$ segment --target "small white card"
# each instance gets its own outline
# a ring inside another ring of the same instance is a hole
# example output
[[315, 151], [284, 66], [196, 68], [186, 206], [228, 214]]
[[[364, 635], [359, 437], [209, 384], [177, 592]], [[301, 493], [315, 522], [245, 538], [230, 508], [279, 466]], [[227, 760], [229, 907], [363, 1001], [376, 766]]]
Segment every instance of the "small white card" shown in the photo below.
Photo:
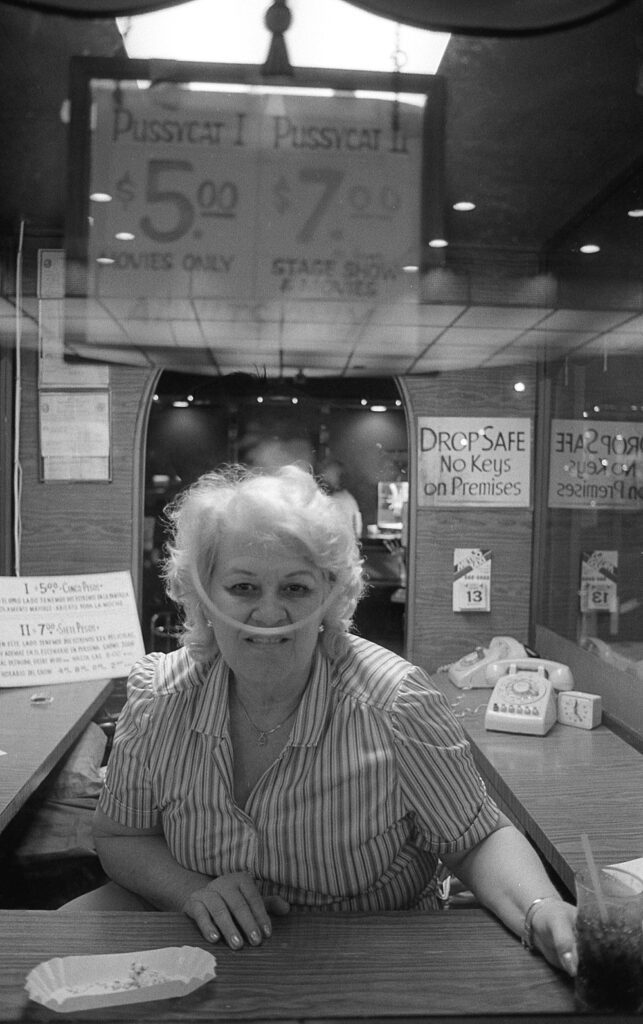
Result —
[[607, 551], [598, 550], [590, 552], [583, 552], [581, 564], [580, 609], [582, 613], [595, 612], [616, 612], [618, 608], [617, 579], [618, 563], [618, 551]]
[[452, 608], [453, 612], [489, 612], [491, 608], [491, 566], [492, 554], [491, 550], [454, 548], [454, 567]]

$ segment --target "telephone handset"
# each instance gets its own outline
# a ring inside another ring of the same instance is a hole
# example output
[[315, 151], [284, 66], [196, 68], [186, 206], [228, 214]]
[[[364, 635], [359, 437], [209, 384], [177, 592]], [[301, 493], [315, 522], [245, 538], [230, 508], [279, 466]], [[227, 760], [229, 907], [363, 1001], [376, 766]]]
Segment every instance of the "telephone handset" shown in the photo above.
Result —
[[497, 636], [491, 639], [487, 648], [480, 646], [448, 667], [448, 675], [451, 682], [459, 688], [490, 688], [494, 686], [496, 680], [490, 681], [487, 677], [486, 670], [489, 664], [508, 658], [527, 658], [527, 653], [523, 645], [510, 636]]
[[536, 658], [496, 660], [487, 666], [487, 674], [490, 684], [494, 686], [485, 714], [485, 728], [489, 730], [529, 734], [543, 736], [550, 730], [557, 718], [557, 707], [555, 690], [571, 690], [574, 684], [571, 670], [565, 665], [557, 662]]

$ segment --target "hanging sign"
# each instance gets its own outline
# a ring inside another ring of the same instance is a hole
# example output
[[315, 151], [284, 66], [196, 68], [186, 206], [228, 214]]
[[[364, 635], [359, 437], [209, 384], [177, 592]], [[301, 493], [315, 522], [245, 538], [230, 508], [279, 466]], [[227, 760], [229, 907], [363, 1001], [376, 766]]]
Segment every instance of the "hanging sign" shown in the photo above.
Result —
[[0, 687], [36, 686], [73, 681], [127, 676], [135, 661], [143, 656], [144, 648], [130, 574], [123, 572], [76, 575], [0, 577]]
[[643, 422], [573, 420], [555, 419], [551, 425], [549, 490], [549, 508], [617, 508], [623, 511], [643, 510]]
[[530, 502], [531, 422], [528, 418], [418, 417], [418, 506], [423, 507], [450, 507], [473, 506], [496, 507], [528, 507]]
[[94, 112], [90, 165], [90, 223], [88, 239], [89, 294], [99, 297], [191, 298], [240, 300], [248, 304], [283, 298], [369, 303], [415, 297], [415, 279], [402, 268], [419, 259], [423, 105], [398, 100], [335, 94], [302, 95], [286, 91], [225, 91], [163, 83], [142, 89], [139, 83], [97, 81], [92, 84]]

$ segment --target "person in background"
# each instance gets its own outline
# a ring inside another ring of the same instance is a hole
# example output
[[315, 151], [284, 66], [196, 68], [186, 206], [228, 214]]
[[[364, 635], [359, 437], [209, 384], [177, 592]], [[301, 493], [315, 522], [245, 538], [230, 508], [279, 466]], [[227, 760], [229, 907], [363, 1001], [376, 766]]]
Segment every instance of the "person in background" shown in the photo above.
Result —
[[350, 523], [356, 537], [361, 538], [363, 527], [362, 515], [358, 503], [352, 494], [344, 487], [344, 465], [339, 461], [329, 457], [319, 466], [318, 477], [321, 487], [329, 496], [334, 504]]
[[149, 653], [130, 672], [128, 700], [118, 723], [95, 821], [95, 842], [103, 867], [112, 881], [61, 909], [180, 910], [193, 919], [206, 940], [239, 947], [259, 944], [272, 934], [271, 915], [295, 912], [437, 910], [444, 864], [516, 935], [525, 934], [553, 965], [575, 973], [574, 908], [560, 897], [531, 845], [496, 807], [475, 767], [469, 743], [447, 702], [421, 668], [350, 632], [352, 616], [363, 589], [362, 564], [354, 532], [309, 472], [290, 466], [262, 475], [238, 468], [207, 474], [180, 495], [167, 511], [171, 532], [164, 574], [169, 596], [183, 609], [182, 647], [172, 653]]

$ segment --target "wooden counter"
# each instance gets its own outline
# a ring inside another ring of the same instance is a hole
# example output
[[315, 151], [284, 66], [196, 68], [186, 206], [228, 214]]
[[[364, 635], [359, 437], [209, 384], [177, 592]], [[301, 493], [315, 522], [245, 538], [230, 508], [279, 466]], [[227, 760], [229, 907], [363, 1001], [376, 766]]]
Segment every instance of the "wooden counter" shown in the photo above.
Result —
[[[527, 953], [516, 938], [486, 911], [470, 909], [431, 913], [396, 912], [376, 914], [296, 913], [273, 919], [274, 935], [260, 947], [237, 950], [205, 944], [192, 921], [182, 915], [165, 913], [77, 913], [30, 911], [0, 911], [0, 1021], [78, 1020], [145, 1022], [306, 1021], [419, 1022], [488, 1021], [490, 1015], [530, 1022], [537, 1013], [558, 1019], [573, 1012], [573, 984], [567, 976], [551, 967], [542, 957]], [[201, 946], [216, 955], [217, 978], [183, 998], [60, 1015], [28, 1000], [24, 987], [27, 972], [42, 961], [57, 956], [114, 953], [183, 945]]]
[[643, 756], [603, 725], [589, 731], [556, 723], [545, 737], [487, 731], [484, 727], [484, 714], [491, 690], [480, 689], [462, 690], [454, 686], [443, 671], [432, 676], [433, 682], [445, 695], [471, 740], [479, 770], [503, 808], [515, 822], [521, 826], [569, 891], [574, 893], [574, 872], [585, 864], [580, 837], [586, 831], [600, 866], [643, 856]]
[[[0, 750], [5, 752], [0, 758], [0, 831], [4, 828], [72, 745], [110, 694], [113, 682], [103, 679], [36, 687], [0, 688]], [[33, 703], [34, 696], [43, 698], [42, 702]]]

